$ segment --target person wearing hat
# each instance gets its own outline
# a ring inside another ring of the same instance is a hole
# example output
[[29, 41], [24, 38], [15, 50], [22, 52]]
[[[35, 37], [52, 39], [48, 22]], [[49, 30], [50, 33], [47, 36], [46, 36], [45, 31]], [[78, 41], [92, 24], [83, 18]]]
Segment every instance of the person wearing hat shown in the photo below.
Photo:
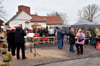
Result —
[[11, 45], [12, 41], [11, 38], [12, 40], [11, 35], [11, 27], [8, 27], [7, 30], [7, 39], [8, 47], [8, 51], [11, 51]]
[[15, 29], [17, 28], [14, 28], [16, 27], [12, 28], [10, 32], [11, 32], [11, 33], [10, 37], [12, 41], [11, 44], [11, 52], [12, 56], [15, 56], [15, 51], [16, 47], [15, 40]]
[[8, 27], [7, 32], [7, 37], [8, 47], [8, 51], [11, 51], [12, 56], [15, 56], [15, 50], [16, 46], [15, 41], [15, 28]]
[[26, 34], [22, 28], [23, 27], [16, 27], [15, 36], [15, 41], [17, 48], [17, 59], [20, 59], [20, 54], [19, 54], [21, 49], [22, 52], [22, 59], [26, 59], [25, 52], [25, 41], [24, 36], [26, 36]]

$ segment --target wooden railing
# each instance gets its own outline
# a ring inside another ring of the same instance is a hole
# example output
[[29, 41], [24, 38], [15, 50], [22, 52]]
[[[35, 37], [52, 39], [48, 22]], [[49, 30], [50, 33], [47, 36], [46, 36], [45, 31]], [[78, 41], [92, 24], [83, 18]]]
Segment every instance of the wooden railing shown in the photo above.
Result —
[[57, 42], [57, 41], [56, 37], [52, 37], [54, 36], [50, 37], [33, 37], [33, 43], [38, 44], [36, 43], [40, 43], [41, 45], [41, 43], [46, 44], [51, 44], [49, 43], [54, 44], [58, 43]]

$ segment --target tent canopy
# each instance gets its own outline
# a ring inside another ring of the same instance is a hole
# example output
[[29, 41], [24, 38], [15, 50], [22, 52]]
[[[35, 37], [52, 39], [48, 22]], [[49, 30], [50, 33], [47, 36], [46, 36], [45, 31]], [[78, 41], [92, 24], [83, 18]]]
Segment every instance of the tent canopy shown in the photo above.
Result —
[[83, 27], [81, 26], [90, 26], [95, 27], [100, 26], [100, 24], [98, 24], [94, 22], [84, 21], [80, 21], [70, 26], [74, 27], [77, 26], [77, 27], [79, 26]]
[[56, 25], [53, 27], [72, 27], [69, 25]]
[[94, 23], [96, 22], [91, 22], [84, 20], [85, 21], [80, 21], [72, 25], [71, 26], [71, 27], [78, 28], [82, 27], [83, 28], [86, 35], [87, 35], [87, 28], [92, 27], [100, 27], [100, 24]]

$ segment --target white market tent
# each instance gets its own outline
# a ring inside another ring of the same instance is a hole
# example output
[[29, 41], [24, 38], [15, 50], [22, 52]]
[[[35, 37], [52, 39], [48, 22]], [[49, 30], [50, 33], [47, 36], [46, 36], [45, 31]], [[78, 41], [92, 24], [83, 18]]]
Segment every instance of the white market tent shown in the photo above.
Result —
[[53, 27], [71, 27], [71, 25], [56, 25]]
[[84, 20], [85, 21], [80, 21], [70, 26], [73, 27], [81, 27], [88, 26], [95, 27], [100, 26], [100, 24], [94, 23], [96, 22], [91, 22]]
[[91, 22], [84, 20], [85, 21], [80, 21], [72, 25], [71, 26], [71, 27], [76, 28], [83, 28], [85, 32], [86, 36], [87, 34], [87, 28], [90, 27], [100, 27], [100, 24], [94, 23], [96, 22]]

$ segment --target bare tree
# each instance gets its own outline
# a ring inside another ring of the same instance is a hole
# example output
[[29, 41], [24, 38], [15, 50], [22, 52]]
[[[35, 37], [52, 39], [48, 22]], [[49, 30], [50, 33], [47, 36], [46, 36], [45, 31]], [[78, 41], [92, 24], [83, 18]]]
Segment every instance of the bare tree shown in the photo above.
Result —
[[2, 5], [3, 1], [4, 0], [0, 0], [0, 19], [6, 20], [6, 18], [4, 16], [6, 15], [6, 11], [4, 10], [4, 6]]
[[67, 18], [66, 20], [67, 16], [66, 13], [53, 12], [46, 15], [49, 16], [60, 16], [62, 20], [63, 24], [67, 24], [66, 21], [67, 23]]
[[59, 13], [57, 12], [54, 12], [47, 14], [47, 16], [59, 16]]
[[86, 20], [92, 22], [97, 22], [98, 18], [100, 18], [100, 11], [99, 7], [95, 4], [89, 4], [89, 5], [85, 7], [81, 10], [80, 9], [78, 15], [79, 13], [79, 20]]

